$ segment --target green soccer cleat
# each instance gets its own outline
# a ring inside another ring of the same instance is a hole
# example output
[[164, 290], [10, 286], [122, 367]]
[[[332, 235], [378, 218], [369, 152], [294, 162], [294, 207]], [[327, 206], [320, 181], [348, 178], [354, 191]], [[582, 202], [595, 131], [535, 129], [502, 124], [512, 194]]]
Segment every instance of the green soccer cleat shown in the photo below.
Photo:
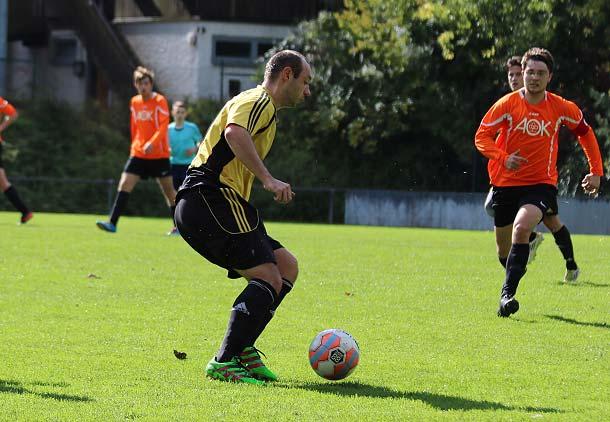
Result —
[[264, 385], [265, 382], [253, 378], [240, 362], [238, 357], [234, 357], [230, 362], [217, 362], [215, 358], [214, 358], [208, 363], [205, 371], [207, 376], [211, 378], [229, 382], [246, 383], [258, 385]]
[[252, 346], [247, 346], [239, 356], [240, 362], [255, 379], [266, 381], [276, 381], [278, 378], [272, 371], [268, 369], [262, 361], [259, 352], [262, 353], [259, 350]]

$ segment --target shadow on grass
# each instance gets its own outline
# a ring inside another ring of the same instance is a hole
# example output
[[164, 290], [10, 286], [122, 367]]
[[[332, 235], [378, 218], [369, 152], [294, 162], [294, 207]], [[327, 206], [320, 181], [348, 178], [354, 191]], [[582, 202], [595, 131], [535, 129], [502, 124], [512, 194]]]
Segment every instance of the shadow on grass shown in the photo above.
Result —
[[596, 283], [585, 281], [580, 284], [593, 287], [610, 288], [610, 284]]
[[523, 407], [505, 405], [501, 403], [482, 400], [472, 400], [457, 396], [453, 396], [420, 391], [412, 392], [405, 392], [393, 390], [385, 387], [376, 386], [355, 382], [325, 383], [308, 382], [294, 385], [286, 385], [287, 388], [297, 388], [342, 396], [352, 396], [382, 398], [395, 398], [421, 401], [439, 410], [496, 410], [519, 411], [542, 413], [562, 413], [561, 409], [529, 406]]
[[568, 287], [571, 288], [587, 287], [600, 288], [610, 288], [610, 284], [598, 283], [596, 283], [588, 281], [579, 281], [575, 283], [568, 283], [561, 281], [557, 281], [555, 285]]
[[[87, 396], [79, 396], [60, 393], [41, 392], [33, 391], [27, 388], [21, 383], [16, 381], [0, 379], [0, 393], [25, 394], [29, 394], [44, 398], [47, 398], [62, 401], [87, 402], [93, 401], [93, 399]], [[62, 383], [51, 383], [35, 382], [30, 384], [34, 386], [45, 386], [66, 387], [70, 384]]]
[[547, 318], [576, 325], [593, 327], [610, 329], [610, 324], [603, 322], [604, 323], [594, 322], [583, 322], [569, 318], [564, 317], [556, 315], [543, 315]]
[[539, 323], [539, 321], [534, 319], [526, 319], [513, 316], [512, 318], [507, 318], [507, 320], [510, 320], [522, 323], [534, 324]]

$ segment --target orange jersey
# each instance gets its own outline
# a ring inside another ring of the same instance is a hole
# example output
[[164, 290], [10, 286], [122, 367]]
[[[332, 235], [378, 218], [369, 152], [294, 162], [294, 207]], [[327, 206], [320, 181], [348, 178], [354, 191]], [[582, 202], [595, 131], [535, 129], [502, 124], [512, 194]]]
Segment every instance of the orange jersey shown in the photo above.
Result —
[[[18, 114], [17, 113], [16, 109], [6, 100], [4, 98], [0, 97], [0, 117], [1, 121], [4, 121], [5, 116], [14, 117]], [[3, 139], [0, 133], [0, 143], [3, 142]]]
[[[146, 159], [170, 158], [170, 151], [168, 137], [169, 113], [168, 105], [166, 99], [161, 95], [157, 93], [153, 93], [152, 97], [146, 101], [143, 100], [141, 95], [137, 95], [132, 98], [130, 103], [131, 117], [131, 156]], [[152, 149], [147, 155], [144, 151], [146, 145], [152, 144]]]
[[[602, 176], [603, 170], [601, 156], [595, 135], [585, 121], [581, 110], [573, 103], [549, 92], [545, 92], [545, 98], [537, 104], [530, 104], [524, 97], [524, 90], [519, 90], [504, 96], [491, 107], [484, 117], [475, 135], [475, 146], [489, 161], [488, 168], [491, 184], [495, 186], [521, 186], [537, 184], [546, 184], [557, 185], [557, 159], [559, 130], [563, 124], [576, 134], [588, 160], [591, 173]], [[528, 161], [517, 170], [509, 170], [504, 166], [506, 158], [516, 151]]]
[[16, 109], [6, 100], [4, 98], [0, 97], [0, 114], [12, 117], [16, 115], [17, 113]]

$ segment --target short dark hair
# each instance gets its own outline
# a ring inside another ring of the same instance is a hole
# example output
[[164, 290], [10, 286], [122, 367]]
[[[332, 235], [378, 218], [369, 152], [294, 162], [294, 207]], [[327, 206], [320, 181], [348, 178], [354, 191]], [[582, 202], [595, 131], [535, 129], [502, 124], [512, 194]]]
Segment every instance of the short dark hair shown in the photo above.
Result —
[[521, 59], [523, 59], [519, 56], [511, 56], [506, 62], [505, 66], [507, 71], [511, 68], [509, 67], [517, 66], [521, 67]]
[[554, 63], [553, 57], [549, 51], [543, 48], [535, 47], [529, 49], [524, 55], [521, 61], [522, 68], [525, 69], [528, 60], [540, 61], [546, 64], [549, 71], [549, 73], [553, 73]]
[[264, 75], [265, 80], [274, 81], [285, 67], [289, 67], [291, 68], [295, 78], [298, 78], [303, 68], [303, 64], [306, 60], [302, 54], [293, 50], [281, 50], [273, 55], [266, 64]]
[[187, 109], [185, 102], [180, 100], [178, 100], [173, 102], [172, 107]]

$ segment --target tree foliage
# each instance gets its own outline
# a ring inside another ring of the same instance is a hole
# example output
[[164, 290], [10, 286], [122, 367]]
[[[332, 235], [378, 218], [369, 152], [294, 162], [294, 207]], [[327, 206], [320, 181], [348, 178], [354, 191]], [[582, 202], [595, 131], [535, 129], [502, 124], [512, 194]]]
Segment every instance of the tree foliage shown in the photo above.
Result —
[[[603, 101], [594, 95], [609, 91], [609, 38], [610, 5], [603, 0], [516, 0], [511, 2], [454, 0], [440, 1], [408, 0], [346, 0], [344, 10], [334, 14], [322, 13], [317, 20], [304, 23], [276, 49], [291, 48], [302, 51], [311, 59], [315, 74], [311, 98], [297, 112], [281, 112], [277, 143], [269, 159], [282, 176], [297, 184], [428, 190], [459, 190], [484, 189], [487, 180], [483, 159], [474, 151], [473, 135], [483, 114], [494, 101], [506, 92], [504, 64], [508, 56], [522, 53], [531, 46], [542, 46], [551, 49], [557, 63], [551, 90], [576, 101], [584, 110], [589, 120], [603, 112]], [[574, 191], [582, 174], [586, 171], [583, 156], [570, 135], [566, 135], [561, 149], [562, 187], [565, 192]], [[607, 139], [600, 129], [600, 143], [607, 149]]]

